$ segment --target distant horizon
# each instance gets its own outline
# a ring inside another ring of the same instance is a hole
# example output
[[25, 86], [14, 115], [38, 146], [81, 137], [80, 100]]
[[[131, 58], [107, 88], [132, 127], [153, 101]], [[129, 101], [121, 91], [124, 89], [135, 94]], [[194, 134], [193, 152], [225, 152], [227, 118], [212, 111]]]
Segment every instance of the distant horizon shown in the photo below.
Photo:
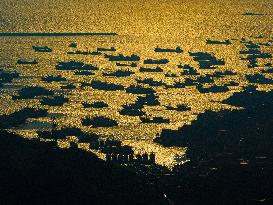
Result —
[[25, 37], [40, 36], [107, 36], [118, 35], [117, 33], [113, 32], [1, 32], [0, 35], [0, 37], [22, 37], [27, 36]]

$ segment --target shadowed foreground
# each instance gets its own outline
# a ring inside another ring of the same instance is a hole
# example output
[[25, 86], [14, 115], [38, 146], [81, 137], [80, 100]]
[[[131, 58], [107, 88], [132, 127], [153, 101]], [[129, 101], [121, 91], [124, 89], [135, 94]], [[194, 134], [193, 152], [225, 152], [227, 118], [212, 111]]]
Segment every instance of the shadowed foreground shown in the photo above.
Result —
[[[0, 173], [0, 197], [3, 204], [23, 202], [30, 204], [63, 204], [67, 203], [71, 204], [185, 204], [189, 205], [210, 204], [220, 205], [239, 204], [272, 204], [273, 198], [273, 146], [272, 135], [273, 92], [262, 92], [249, 88], [241, 93], [236, 93], [224, 102], [233, 105], [243, 107], [243, 110], [213, 112], [208, 110], [189, 126], [185, 126], [177, 130], [164, 130], [155, 141], [165, 146], [187, 146], [187, 157], [191, 160], [183, 165], [177, 165], [172, 172], [149, 172], [147, 167], [136, 167], [132, 169], [124, 167], [111, 163], [107, 164], [93, 155], [76, 149], [63, 150], [57, 149], [52, 143], [42, 143], [37, 140], [26, 140], [4, 131], [0, 132], [0, 158], [1, 162]], [[1, 118], [4, 123], [8, 119], [14, 119], [14, 114], [10, 117], [5, 116]]]
[[0, 137], [1, 137], [0, 144], [0, 158], [1, 162], [0, 167], [0, 196], [2, 204], [67, 204], [128, 204], [134, 202], [134, 204], [152, 204], [165, 203], [159, 197], [160, 195], [141, 178], [130, 172], [122, 169], [118, 166], [108, 165], [106, 163], [94, 156], [79, 150], [63, 150], [57, 149], [49, 143], [41, 143], [37, 140], [26, 140], [1, 130]]
[[187, 146], [187, 157], [192, 160], [181, 166], [177, 166], [174, 170], [176, 174], [166, 180], [170, 185], [167, 193], [169, 197], [179, 204], [247, 204], [272, 204], [273, 200], [273, 128], [273, 92], [261, 92], [249, 87], [244, 92], [236, 93], [224, 102], [228, 104], [242, 107], [245, 109], [232, 111], [220, 111], [218, 112], [208, 111], [198, 116], [198, 119], [188, 126], [185, 126], [177, 130], [163, 130], [162, 135], [154, 140], [165, 146]]

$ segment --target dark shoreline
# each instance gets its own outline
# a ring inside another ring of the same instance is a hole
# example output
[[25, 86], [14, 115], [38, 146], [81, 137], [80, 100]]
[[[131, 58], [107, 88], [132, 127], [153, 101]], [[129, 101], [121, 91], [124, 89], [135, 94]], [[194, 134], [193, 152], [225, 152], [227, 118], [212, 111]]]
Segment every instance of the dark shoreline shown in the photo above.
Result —
[[89, 33], [79, 33], [67, 32], [61, 33], [53, 32], [51, 33], [0, 33], [0, 37], [56, 37], [73, 36], [114, 36], [119, 34], [112, 32], [107, 33], [107, 32]]
[[161, 193], [152, 185], [150, 185], [145, 177], [138, 176], [134, 173], [117, 165], [112, 164], [108, 164], [94, 155], [78, 149], [58, 149], [54, 142], [43, 143], [36, 139], [29, 140], [21, 138], [15, 134], [0, 129], [0, 161], [0, 200], [2, 204], [101, 204], [164, 204], [168, 204]]

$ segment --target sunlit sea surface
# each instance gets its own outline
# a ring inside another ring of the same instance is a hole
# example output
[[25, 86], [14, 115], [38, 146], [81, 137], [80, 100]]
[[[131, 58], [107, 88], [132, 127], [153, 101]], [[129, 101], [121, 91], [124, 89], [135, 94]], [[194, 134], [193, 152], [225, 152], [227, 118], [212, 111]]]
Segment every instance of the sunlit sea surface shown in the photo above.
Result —
[[[99, 134], [102, 139], [113, 139], [120, 140], [123, 145], [130, 145], [136, 153], [155, 152], [157, 164], [170, 166], [178, 162], [174, 160], [185, 153], [186, 148], [180, 148], [174, 147], [166, 148], [152, 141], [164, 129], [176, 129], [195, 120], [199, 114], [207, 110], [242, 109], [221, 103], [226, 99], [232, 96], [234, 92], [241, 92], [246, 86], [257, 85], [257, 90], [273, 90], [273, 84], [269, 83], [251, 82], [245, 77], [258, 74], [268, 79], [273, 79], [273, 73], [262, 71], [272, 69], [272, 58], [258, 58], [256, 64], [250, 68], [248, 60], [241, 60], [248, 55], [240, 54], [240, 51], [248, 50], [246, 46], [251, 40], [253, 44], [259, 45], [261, 53], [273, 54], [272, 15], [273, 2], [269, 0], [249, 0], [237, 1], [233, 0], [167, 1], [139, 1], [135, 0], [113, 1], [64, 1], [58, 0], [53, 2], [36, 0], [21, 1], [9, 0], [1, 0], [0, 5], [0, 32], [114, 32], [118, 34], [113, 36], [43, 37], [0, 37], [0, 67], [5, 71], [10, 72], [17, 71], [21, 76], [0, 87], [0, 114], [10, 114], [25, 107], [46, 108], [52, 115], [57, 116], [56, 120], [58, 128], [65, 127], [77, 127], [87, 132]], [[111, 91], [96, 90], [89, 86], [81, 86], [83, 82], [89, 83], [93, 80], [122, 85], [126, 88], [132, 85], [139, 85], [153, 88], [160, 104], [156, 106], [145, 106], [142, 110], [146, 117], [162, 117], [171, 121], [167, 123], [142, 123], [139, 116], [120, 115], [120, 111], [123, 105], [134, 103], [140, 95], [127, 93], [125, 90]], [[42, 105], [40, 98], [25, 100], [13, 100], [12, 98], [23, 86], [39, 86], [55, 91], [55, 94], [63, 95], [70, 100], [62, 106], [52, 106]], [[128, 55], [137, 54], [141, 59], [137, 62], [137, 67], [120, 67], [104, 57], [104, 53], [100, 55], [68, 55], [67, 51], [84, 50], [95, 51], [99, 47], [109, 48], [113, 47], [117, 49], [112, 55]], [[204, 88], [216, 85], [221, 86], [234, 82], [236, 84], [227, 86], [228, 91], [222, 92], [199, 92], [196, 85], [188, 85], [183, 88], [171, 88], [176, 83], [224, 71], [232, 71], [235, 75], [213, 76], [213, 83], [200, 83]], [[27, 123], [11, 130], [27, 138], [37, 137], [36, 130], [50, 130], [51, 120], [49, 116], [36, 119], [28, 119]], [[79, 61], [99, 67], [99, 70], [92, 71], [96, 75], [75, 75], [74, 71], [56, 70], [56, 65], [60, 62]], [[225, 65], [216, 65], [214, 69], [201, 69], [198, 63], [188, 52], [207, 52], [218, 59], [224, 61]], [[95, 128], [91, 126], [83, 126], [81, 121], [84, 117], [104, 116], [117, 121], [119, 126]], [[156, 59], [168, 58], [169, 63], [160, 66], [164, 72], [139, 72], [140, 67], [149, 67], [154, 68], [158, 65], [144, 65], [144, 59]], [[119, 69], [134, 71], [132, 75], [125, 77], [104, 76], [103, 73], [111, 73]], [[164, 48], [172, 48], [181, 47], [183, 53], [160, 53], [153, 51], [157, 46]], [[199, 74], [195, 75], [189, 75], [181, 74], [184, 68], [178, 68], [179, 64], [192, 66]], [[105, 108], [84, 108], [82, 103], [91, 103], [101, 101], [110, 105]], [[58, 82], [46, 82], [41, 79], [49, 75], [66, 77], [66, 81]], [[54, 51], [48, 53], [34, 52], [32, 46], [49, 46]], [[163, 85], [155, 86], [136, 82], [136, 78], [143, 80], [151, 78]], [[37, 60], [38, 65], [21, 65], [16, 63], [18, 59]], [[175, 107], [179, 105], [184, 105], [191, 109], [184, 111], [170, 110], [165, 107]], [[207, 44], [207, 39], [222, 41], [229, 40], [232, 44]], [[75, 89], [65, 90], [60, 87], [69, 84], [76, 85]], [[59, 141], [58, 145], [64, 148], [68, 146], [64, 141]], [[76, 43], [78, 48], [69, 48], [70, 43]], [[106, 158], [102, 153], [96, 152], [100, 158]]]

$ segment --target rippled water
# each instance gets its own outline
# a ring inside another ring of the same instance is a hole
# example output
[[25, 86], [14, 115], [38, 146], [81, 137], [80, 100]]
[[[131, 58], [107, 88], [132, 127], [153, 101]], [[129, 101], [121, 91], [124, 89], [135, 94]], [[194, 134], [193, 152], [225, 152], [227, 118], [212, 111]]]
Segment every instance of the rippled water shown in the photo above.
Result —
[[[164, 129], [176, 129], [196, 119], [199, 114], [208, 110], [233, 109], [240, 109], [221, 103], [235, 92], [241, 92], [244, 86], [257, 85], [259, 90], [271, 90], [273, 86], [271, 83], [252, 82], [245, 76], [259, 74], [269, 79], [273, 79], [272, 73], [261, 73], [271, 68], [272, 58], [259, 58], [256, 65], [249, 67], [249, 62], [241, 59], [247, 56], [239, 53], [247, 49], [247, 42], [252, 41], [255, 45], [259, 45], [262, 53], [273, 54], [272, 45], [272, 1], [203, 1], [120, 1], [66, 1], [55, 1], [49, 5], [47, 1], [19, 1], [5, 0], [0, 2], [0, 32], [117, 32], [117, 36], [56, 37], [0, 37], [0, 68], [7, 72], [17, 71], [21, 76], [1, 87], [0, 114], [9, 114], [26, 107], [47, 108], [49, 113], [56, 115], [58, 127], [78, 127], [85, 131], [99, 134], [103, 138], [119, 139], [123, 145], [131, 145], [136, 153], [152, 152], [156, 153], [156, 160], [158, 164], [170, 165], [175, 162], [175, 158], [184, 154], [186, 148], [165, 148], [153, 142], [154, 137]], [[126, 88], [131, 85], [137, 85], [136, 79], [149, 79], [164, 83], [160, 86], [155, 86], [139, 83], [145, 87], [152, 87], [156, 92], [160, 105], [154, 106], [146, 106], [141, 110], [149, 117], [163, 117], [170, 120], [170, 123], [142, 123], [138, 116], [121, 115], [120, 111], [123, 105], [134, 103], [139, 95], [127, 93], [123, 90], [115, 91], [105, 91], [81, 86], [83, 82], [90, 82], [94, 80], [122, 85]], [[118, 69], [115, 62], [111, 62], [102, 55], [97, 56], [87, 55], [70, 55], [66, 53], [74, 49], [67, 47], [73, 42], [77, 43], [77, 50], [87, 50], [94, 51], [99, 47], [114, 47], [118, 50], [114, 54], [132, 55], [137, 53], [141, 58], [136, 67], [120, 67], [120, 69], [136, 72], [128, 77], [114, 77], [104, 76], [103, 73], [110, 73]], [[41, 99], [21, 100], [13, 100], [11, 95], [16, 95], [23, 86], [38, 86], [47, 88], [67, 97], [69, 101], [62, 106], [49, 106], [41, 104]], [[184, 88], [168, 88], [176, 82], [183, 82], [187, 79], [194, 79], [225, 71], [233, 71], [236, 75], [212, 76], [214, 83], [198, 83], [206, 88], [215, 85], [222, 86], [233, 81], [239, 84], [234, 86], [226, 86], [229, 91], [221, 92], [209, 92], [203, 93], [198, 90], [196, 85], [189, 85]], [[96, 75], [84, 76], [75, 75], [74, 71], [60, 71], [55, 68], [59, 61], [79, 61], [99, 67], [99, 71], [92, 71]], [[37, 130], [50, 129], [50, 116], [37, 119], [29, 119], [26, 124], [13, 129], [24, 137], [35, 137]], [[219, 59], [223, 59], [226, 65], [220, 65], [213, 69], [201, 69], [199, 63], [188, 52], [207, 52]], [[117, 121], [119, 126], [104, 128], [95, 128], [91, 126], [82, 126], [81, 120], [86, 117], [106, 116]], [[169, 64], [159, 66], [164, 70], [158, 73], [139, 72], [139, 67], [156, 67], [155, 65], [147, 66], [143, 61], [149, 58], [157, 59], [168, 58]], [[183, 49], [183, 53], [157, 53], [153, 50], [158, 46], [165, 48], [175, 48], [179, 46]], [[198, 71], [198, 76], [181, 74], [184, 69], [177, 67], [180, 63], [184, 65], [188, 64]], [[99, 109], [95, 108], [84, 108], [81, 103], [92, 103], [98, 101], [104, 101], [109, 107]], [[62, 82], [45, 82], [41, 78], [49, 75], [60, 75], [68, 80]], [[54, 50], [50, 53], [33, 52], [32, 45], [47, 46]], [[38, 65], [20, 65], [16, 63], [18, 59], [37, 59]], [[207, 39], [222, 41], [226, 39], [232, 41], [230, 45], [206, 44]], [[184, 111], [170, 110], [165, 107], [175, 107], [182, 104], [191, 109]], [[70, 90], [63, 90], [60, 86], [72, 84], [77, 88]], [[167, 77], [166, 74], [174, 74], [178, 77]], [[59, 146], [66, 146], [60, 142]]]

